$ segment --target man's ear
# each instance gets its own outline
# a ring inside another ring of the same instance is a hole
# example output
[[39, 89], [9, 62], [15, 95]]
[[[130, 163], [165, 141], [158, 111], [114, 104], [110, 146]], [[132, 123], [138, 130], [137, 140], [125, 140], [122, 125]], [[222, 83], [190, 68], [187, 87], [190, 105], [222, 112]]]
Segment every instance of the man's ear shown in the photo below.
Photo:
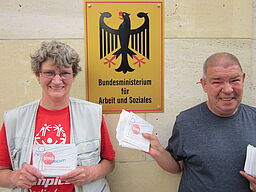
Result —
[[207, 93], [206, 84], [206, 79], [205, 78], [201, 78], [200, 81], [202, 87], [205, 93], [206, 91]]
[[246, 76], [246, 75], [244, 72], [242, 78], [243, 76], [243, 84]]

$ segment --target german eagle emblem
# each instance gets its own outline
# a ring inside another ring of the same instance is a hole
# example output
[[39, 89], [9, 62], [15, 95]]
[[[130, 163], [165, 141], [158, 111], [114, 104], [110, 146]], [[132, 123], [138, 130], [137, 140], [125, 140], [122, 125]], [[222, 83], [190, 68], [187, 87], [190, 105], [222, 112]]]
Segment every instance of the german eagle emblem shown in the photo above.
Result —
[[136, 55], [135, 51], [139, 53], [148, 59], [150, 58], [149, 33], [149, 18], [147, 14], [148, 13], [140, 12], [137, 15], [137, 17], [144, 19], [144, 23], [136, 29], [131, 29], [131, 25], [130, 14], [123, 12], [119, 12], [119, 15], [123, 21], [119, 26], [117, 30], [110, 27], [104, 22], [104, 18], [109, 18], [112, 16], [110, 12], [101, 13], [100, 20], [100, 32], [99, 36], [100, 44], [100, 59], [104, 58], [106, 62], [103, 64], [109, 64], [110, 68], [111, 64], [116, 65], [113, 61], [121, 55], [121, 62], [118, 68], [115, 69], [116, 72], [122, 72], [125, 74], [128, 72], [133, 72], [135, 69], [131, 67], [128, 61], [128, 55], [137, 62], [133, 63], [138, 65], [141, 68], [141, 64], [145, 64], [144, 58], [139, 59]]

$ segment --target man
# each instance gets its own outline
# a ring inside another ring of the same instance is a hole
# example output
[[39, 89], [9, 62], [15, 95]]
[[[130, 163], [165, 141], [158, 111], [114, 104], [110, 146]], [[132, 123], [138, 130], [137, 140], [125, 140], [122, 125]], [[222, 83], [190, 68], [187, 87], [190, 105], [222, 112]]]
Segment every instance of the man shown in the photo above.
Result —
[[203, 76], [200, 81], [203, 89], [208, 95], [208, 100], [200, 104], [182, 112], [178, 115], [173, 129], [173, 133], [169, 141], [166, 150], [161, 146], [156, 136], [144, 133], [144, 137], [150, 140], [151, 144], [149, 154], [154, 158], [161, 168], [172, 173], [183, 172], [179, 188], [179, 192], [243, 192], [256, 191], [256, 179], [242, 171], [246, 156], [246, 148], [248, 144], [256, 145], [256, 109], [247, 105], [241, 104], [245, 76], [238, 60], [234, 55], [227, 53], [216, 53], [208, 58], [204, 63], [203, 72]]

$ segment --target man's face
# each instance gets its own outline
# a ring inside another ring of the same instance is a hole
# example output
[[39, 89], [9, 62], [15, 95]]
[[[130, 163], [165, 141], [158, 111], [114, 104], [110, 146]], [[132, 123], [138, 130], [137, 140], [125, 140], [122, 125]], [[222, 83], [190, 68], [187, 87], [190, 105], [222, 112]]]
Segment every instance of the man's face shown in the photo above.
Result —
[[242, 99], [244, 83], [245, 74], [243, 73], [238, 65], [232, 65], [225, 67], [221, 66], [211, 66], [207, 68], [206, 75], [205, 77], [201, 79], [201, 83], [204, 90], [208, 94], [208, 99], [207, 104], [209, 109], [215, 114], [219, 116], [225, 117], [232, 116], [236, 111]]

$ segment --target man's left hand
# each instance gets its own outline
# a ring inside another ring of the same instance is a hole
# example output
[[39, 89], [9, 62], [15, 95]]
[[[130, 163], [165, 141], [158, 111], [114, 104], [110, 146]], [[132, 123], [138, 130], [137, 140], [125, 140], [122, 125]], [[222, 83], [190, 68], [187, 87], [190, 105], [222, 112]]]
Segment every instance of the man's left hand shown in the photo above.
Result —
[[256, 178], [248, 174], [243, 171], [240, 171], [240, 174], [248, 180], [250, 184], [250, 190], [253, 190], [251, 191], [256, 192]]

